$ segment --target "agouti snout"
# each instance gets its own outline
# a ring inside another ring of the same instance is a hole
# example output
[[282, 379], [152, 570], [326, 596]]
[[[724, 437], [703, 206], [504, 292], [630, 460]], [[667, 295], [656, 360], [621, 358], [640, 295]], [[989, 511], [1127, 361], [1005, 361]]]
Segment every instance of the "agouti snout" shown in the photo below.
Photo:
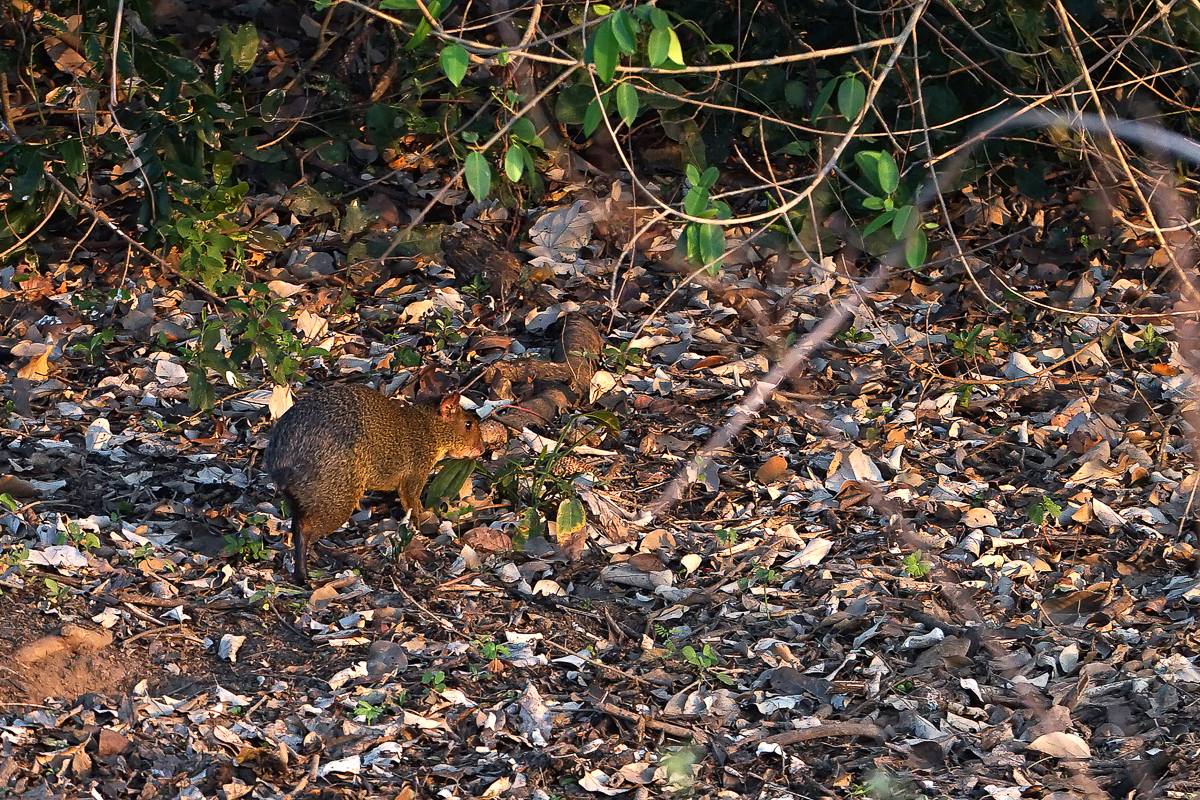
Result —
[[443, 398], [437, 406], [412, 405], [389, 399], [368, 387], [353, 385], [330, 385], [308, 393], [281, 417], [273, 429], [265, 454], [265, 467], [292, 507], [295, 581], [304, 586], [308, 581], [306, 564], [308, 543], [333, 532], [348, 520], [366, 490], [395, 491], [414, 526], [422, 515], [421, 492], [435, 464], [443, 458], [476, 458], [484, 452], [478, 422], [460, 407], [458, 394]]

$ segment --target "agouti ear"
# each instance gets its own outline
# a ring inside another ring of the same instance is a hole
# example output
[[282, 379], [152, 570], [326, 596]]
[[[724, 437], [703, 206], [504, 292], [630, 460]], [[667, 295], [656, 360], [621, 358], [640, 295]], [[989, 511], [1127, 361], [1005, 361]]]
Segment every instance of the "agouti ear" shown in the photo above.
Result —
[[461, 413], [460, 396], [458, 392], [445, 396], [440, 402], [439, 407], [439, 415], [444, 418], [448, 419], [460, 413]]

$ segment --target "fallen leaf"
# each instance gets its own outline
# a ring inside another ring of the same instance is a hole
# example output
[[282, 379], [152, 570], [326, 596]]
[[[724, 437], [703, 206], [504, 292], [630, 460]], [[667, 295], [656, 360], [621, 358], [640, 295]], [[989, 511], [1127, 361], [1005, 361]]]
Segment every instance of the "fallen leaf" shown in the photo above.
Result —
[[1035, 750], [1057, 758], [1083, 759], [1091, 756], [1090, 750], [1085, 740], [1075, 734], [1064, 732], [1053, 732], [1037, 737], [1028, 745], [1029, 749]]
[[32, 381], [41, 381], [46, 379], [50, 376], [49, 355], [49, 350], [45, 350], [41, 354], [31, 357], [29, 361], [19, 369], [17, 375], [20, 378]]

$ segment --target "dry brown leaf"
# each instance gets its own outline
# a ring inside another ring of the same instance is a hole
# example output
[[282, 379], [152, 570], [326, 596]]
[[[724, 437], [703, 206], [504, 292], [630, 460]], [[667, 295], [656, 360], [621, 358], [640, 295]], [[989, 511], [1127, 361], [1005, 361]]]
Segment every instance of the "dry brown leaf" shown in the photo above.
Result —
[[1065, 732], [1053, 732], [1038, 737], [1029, 744], [1029, 749], [1044, 753], [1053, 757], [1079, 759], [1090, 758], [1091, 754], [1087, 742], [1077, 735]]
[[768, 484], [777, 480], [787, 471], [788, 465], [786, 459], [780, 456], [776, 455], [768, 459], [763, 465], [759, 467], [755, 474], [755, 478], [759, 483]]
[[18, 377], [28, 380], [35, 381], [39, 381], [47, 379], [50, 375], [49, 356], [49, 351], [47, 350], [40, 354], [31, 358], [27, 363], [18, 370]]
[[7, 494], [15, 498], [32, 498], [38, 496], [37, 489], [29, 482], [11, 475], [0, 476], [0, 494]]

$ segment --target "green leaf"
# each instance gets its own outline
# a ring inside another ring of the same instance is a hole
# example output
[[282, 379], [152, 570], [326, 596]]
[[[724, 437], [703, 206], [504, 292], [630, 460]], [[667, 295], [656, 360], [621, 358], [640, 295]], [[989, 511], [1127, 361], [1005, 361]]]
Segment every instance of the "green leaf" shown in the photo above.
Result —
[[430, 482], [426, 495], [432, 506], [444, 498], [456, 497], [463, 486], [475, 471], [477, 462], [473, 459], [448, 459]]
[[246, 72], [252, 68], [256, 60], [259, 43], [259, 34], [253, 23], [247, 23], [232, 31], [227, 25], [222, 27], [219, 38], [219, 48], [223, 61], [229, 64], [238, 72]]
[[701, 263], [701, 258], [699, 230], [700, 225], [696, 223], [689, 223], [685, 228], [684, 232], [687, 258], [693, 263]]
[[24, 168], [12, 180], [10, 186], [11, 196], [17, 200], [23, 202], [30, 200], [42, 185], [44, 178], [44, 159], [39, 151], [29, 148], [30, 156], [24, 160]]
[[38, 24], [44, 26], [61, 33], [70, 31], [70, 26], [66, 20], [56, 15], [47, 12], [41, 14], [38, 18]]
[[668, 60], [671, 46], [670, 37], [671, 32], [669, 28], [656, 28], [651, 32], [648, 43], [647, 54], [651, 66], [658, 67]]
[[603, 118], [603, 110], [597, 98], [593, 100], [587, 107], [583, 123], [583, 131], [585, 136], [590, 137], [599, 126]]
[[706, 147], [702, 133], [696, 121], [692, 119], [686, 119], [679, 124], [678, 133], [678, 141], [685, 163], [702, 165], [707, 163], [706, 152]]
[[829, 102], [838, 85], [837, 79], [830, 79], [822, 88], [815, 101], [810, 119], [810, 123], [815, 123], [824, 113], [828, 107]]
[[669, 37], [667, 59], [671, 63], [680, 67], [684, 67], [684, 59], [682, 51], [681, 43], [675, 31], [672, 29], [668, 31]]
[[866, 95], [866, 88], [856, 77], [847, 77], [842, 80], [838, 89], [838, 105], [841, 115], [850, 122], [857, 118], [865, 103]]
[[451, 43], [442, 49], [440, 56], [440, 61], [443, 72], [454, 86], [458, 87], [465, 76], [469, 63], [469, 55], [465, 48], [456, 43]]
[[592, 421], [609, 430], [612, 434], [616, 435], [620, 433], [620, 425], [619, 418], [611, 412], [606, 410], [595, 410], [578, 415], [578, 419]]
[[650, 21], [656, 30], [665, 30], [670, 29], [670, 21], [666, 12], [656, 6], [650, 6]]
[[784, 95], [786, 104], [793, 108], [800, 108], [803, 104], [806, 93], [805, 85], [799, 81], [788, 81], [784, 87]]
[[521, 546], [531, 538], [544, 535], [545, 531], [545, 524], [541, 515], [535, 507], [529, 507], [522, 516], [518, 524], [516, 533], [514, 537], [514, 544]]
[[90, 65], [95, 69], [99, 64], [101, 72], [105, 61], [104, 46], [96, 36], [87, 36], [84, 40], [84, 54]]
[[60, 147], [60, 151], [64, 160], [67, 173], [73, 177], [77, 177], [83, 174], [87, 166], [83, 146], [81, 140], [76, 138], [72, 138], [64, 141]]
[[639, 108], [638, 92], [630, 83], [621, 83], [616, 90], [616, 100], [619, 113], [626, 126], [632, 128], [638, 114]]
[[695, 187], [701, 184], [699, 168], [694, 164], [688, 163], [685, 167], [685, 175], [688, 183]]
[[710, 189], [714, 186], [720, 175], [719, 170], [714, 166], [710, 166], [704, 171], [699, 180], [699, 184], [705, 188]]
[[262, 114], [267, 118], [272, 118], [277, 114], [286, 99], [285, 95], [281, 89], [277, 88], [270, 90], [264, 97], [261, 106]]
[[619, 9], [612, 18], [613, 34], [622, 53], [630, 56], [636, 52], [636, 37], [640, 26], [636, 18], [624, 9]]
[[505, 172], [509, 180], [515, 183], [520, 180], [525, 170], [526, 165], [529, 161], [529, 157], [528, 152], [524, 146], [518, 142], [511, 142], [505, 155]]
[[527, 118], [520, 118], [514, 122], [510, 130], [512, 136], [519, 141], [540, 148], [544, 147], [544, 142], [537, 134], [533, 123]]
[[584, 528], [586, 524], [586, 513], [580, 499], [572, 497], [560, 503], [557, 514], [557, 535], [560, 542], [574, 535]]
[[892, 222], [892, 226], [893, 234], [897, 240], [903, 238], [907, 233], [911, 219], [916, 215], [916, 208], [912, 205], [906, 205], [896, 209], [895, 215]]
[[876, 231], [880, 229], [890, 222], [894, 217], [896, 213], [894, 209], [885, 211], [879, 215], [870, 223], [863, 230], [861, 235], [865, 238]]
[[878, 163], [881, 153], [878, 151], [860, 151], [854, 154], [854, 159], [863, 174], [874, 180], [878, 172]]
[[863, 206], [870, 210], [883, 210], [885, 206], [884, 199], [872, 196], [868, 196], [863, 201]]
[[465, 159], [465, 177], [470, 190], [477, 201], [483, 201], [489, 195], [492, 176], [492, 169], [483, 154], [479, 151], [472, 151]]
[[877, 169], [876, 179], [884, 193], [890, 195], [895, 192], [899, 184], [899, 171], [894, 158], [888, 151], [880, 152]]
[[192, 83], [200, 80], [203, 74], [199, 67], [192, 60], [182, 57], [176, 56], [172, 56], [166, 59], [168, 68], [174, 77], [185, 83]]
[[564, 88], [558, 95], [555, 108], [555, 115], [559, 122], [566, 124], [583, 124], [586, 118], [586, 114], [590, 103], [594, 101], [594, 94], [590, 87], [578, 84]]
[[685, 198], [684, 209], [686, 213], [692, 216], [699, 216], [709, 208], [709, 191], [700, 184], [691, 188]]
[[925, 262], [927, 253], [928, 243], [925, 232], [921, 230], [917, 230], [906, 242], [905, 251], [906, 262], [911, 269], [919, 269]]
[[190, 406], [201, 412], [212, 409], [215, 405], [215, 389], [208, 380], [204, 369], [194, 369], [189, 372], [188, 385], [188, 401]]
[[688, 90], [676, 80], [664, 75], [648, 76], [651, 83], [662, 92], [648, 93], [641, 99], [647, 108], [658, 110], [672, 110], [680, 108], [685, 104], [682, 98], [688, 95]]
[[524, 166], [524, 176], [526, 177], [527, 183], [537, 191], [540, 191], [541, 183], [541, 179], [537, 172], [531, 156], [527, 149], [522, 148], [523, 152]]
[[230, 181], [233, 175], [235, 164], [235, 156], [231, 151], [223, 150], [214, 154], [212, 168], [213, 179], [216, 184], [221, 185], [225, 184]]
[[699, 233], [700, 252], [703, 263], [713, 262], [707, 268], [708, 275], [715, 277], [720, 271], [723, 264], [723, 257], [725, 250], [725, 234], [723, 226], [710, 224], [701, 226]]
[[[423, 15], [410, 41], [406, 46], [406, 49], [412, 50], [420, 45], [428, 36], [433, 29]], [[439, 19], [442, 11], [446, 7], [448, 0], [431, 0], [426, 3], [426, 8], [434, 19]], [[417, 7], [414, 3], [413, 8]]]
[[619, 49], [617, 41], [612, 29], [612, 20], [608, 19], [598, 27], [595, 36], [592, 40], [592, 60], [595, 66], [597, 76], [603, 83], [610, 83], [614, 75], [619, 57]]

